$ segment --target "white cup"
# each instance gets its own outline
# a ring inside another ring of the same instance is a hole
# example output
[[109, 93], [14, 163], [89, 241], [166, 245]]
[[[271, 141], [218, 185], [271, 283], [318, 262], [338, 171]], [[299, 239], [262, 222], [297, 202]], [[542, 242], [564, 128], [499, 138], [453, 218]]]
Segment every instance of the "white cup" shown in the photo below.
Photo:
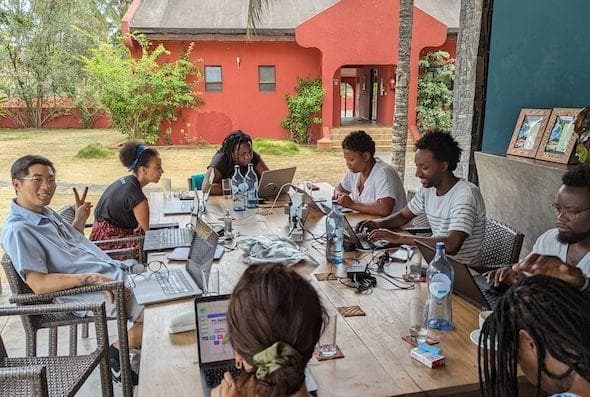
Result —
[[478, 317], [479, 321], [479, 329], [481, 329], [485, 321], [493, 312], [494, 311], [489, 310], [488, 311], [484, 311], [480, 312]]

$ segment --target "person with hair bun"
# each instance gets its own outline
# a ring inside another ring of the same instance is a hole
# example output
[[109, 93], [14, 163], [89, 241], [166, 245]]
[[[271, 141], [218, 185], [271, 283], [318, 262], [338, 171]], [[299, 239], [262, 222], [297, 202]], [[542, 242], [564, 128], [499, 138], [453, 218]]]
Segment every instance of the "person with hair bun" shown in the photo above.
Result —
[[305, 384], [305, 368], [312, 355], [317, 344], [326, 319], [325, 311], [313, 286], [293, 270], [283, 265], [263, 264], [255, 266], [250, 266], [244, 273], [233, 291], [228, 310], [228, 337], [235, 351], [236, 367], [244, 369], [235, 381], [228, 372], [219, 386], [213, 390], [212, 396], [254, 396], [259, 397], [298, 396], [308, 396]]
[[[536, 395], [547, 395], [559, 397], [590, 396], [590, 300], [579, 291], [563, 281], [553, 277], [537, 275], [525, 278], [511, 288], [500, 298], [494, 311], [485, 321], [480, 332], [478, 357], [479, 367], [480, 390], [483, 397], [494, 396], [518, 396], [518, 365], [529, 381], [538, 388]], [[495, 346], [495, 349], [485, 348]]]
[[[210, 194], [215, 195], [220, 195], [223, 193], [221, 183], [222, 179], [231, 178], [234, 173], [234, 166], [239, 164], [242, 175], [246, 175], [248, 163], [252, 163], [255, 171], [259, 179], [264, 171], [269, 169], [259, 154], [253, 151], [252, 146], [252, 138], [241, 130], [236, 130], [227, 135], [224, 140], [221, 148], [217, 151], [208, 167], [208, 174], [213, 172], [213, 182], [211, 186]], [[203, 191], [208, 191], [210, 177], [205, 177], [202, 188]]]
[[[120, 161], [132, 174], [119, 178], [108, 187], [99, 199], [94, 212], [94, 222], [89, 239], [94, 241], [142, 235], [149, 229], [149, 207], [147, 198], [141, 189], [149, 183], [158, 183], [163, 172], [161, 157], [156, 150], [138, 142], [127, 142], [122, 147], [119, 154]], [[129, 246], [124, 244], [112, 248], [126, 248]]]

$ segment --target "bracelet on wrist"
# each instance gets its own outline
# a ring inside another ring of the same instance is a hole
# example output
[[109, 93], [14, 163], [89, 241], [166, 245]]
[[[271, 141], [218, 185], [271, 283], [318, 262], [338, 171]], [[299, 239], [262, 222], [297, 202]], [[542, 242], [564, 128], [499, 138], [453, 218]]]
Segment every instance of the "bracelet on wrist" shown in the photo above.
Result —
[[585, 291], [588, 287], [590, 283], [590, 278], [589, 278], [585, 276], [584, 277], [585, 280], [583, 285], [578, 289], [581, 291]]

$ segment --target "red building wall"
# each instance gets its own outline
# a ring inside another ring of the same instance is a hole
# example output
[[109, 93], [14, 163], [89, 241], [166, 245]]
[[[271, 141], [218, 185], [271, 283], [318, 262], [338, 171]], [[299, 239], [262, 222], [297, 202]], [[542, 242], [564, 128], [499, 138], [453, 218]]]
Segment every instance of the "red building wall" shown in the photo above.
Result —
[[[320, 77], [320, 53], [315, 49], [306, 49], [293, 42], [235, 42], [208, 41], [196, 43], [190, 58], [200, 66], [211, 65], [222, 65], [223, 92], [206, 92], [204, 80], [196, 85], [196, 89], [205, 101], [195, 110], [184, 110], [176, 122], [172, 123], [171, 143], [194, 143], [204, 140], [210, 143], [220, 143], [229, 132], [240, 128], [254, 137], [287, 138], [287, 133], [279, 124], [288, 114], [285, 98], [285, 94], [294, 92], [298, 77], [305, 78]], [[276, 77], [276, 92], [259, 92], [258, 83], [258, 65], [275, 65]], [[169, 59], [176, 59], [180, 50], [186, 50], [189, 41], [167, 41], [163, 43], [170, 52]], [[316, 138], [319, 134], [319, 127], [313, 132]], [[237, 56], [241, 60], [238, 67]]]

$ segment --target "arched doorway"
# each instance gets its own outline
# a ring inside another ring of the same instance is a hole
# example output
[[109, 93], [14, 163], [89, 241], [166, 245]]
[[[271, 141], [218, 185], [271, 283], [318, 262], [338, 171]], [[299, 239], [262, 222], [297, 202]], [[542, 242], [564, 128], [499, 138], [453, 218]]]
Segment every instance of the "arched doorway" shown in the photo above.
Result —
[[340, 117], [342, 122], [353, 120], [354, 116], [355, 98], [353, 86], [348, 82], [343, 81], [340, 85], [340, 96], [341, 106], [340, 104], [341, 113]]

